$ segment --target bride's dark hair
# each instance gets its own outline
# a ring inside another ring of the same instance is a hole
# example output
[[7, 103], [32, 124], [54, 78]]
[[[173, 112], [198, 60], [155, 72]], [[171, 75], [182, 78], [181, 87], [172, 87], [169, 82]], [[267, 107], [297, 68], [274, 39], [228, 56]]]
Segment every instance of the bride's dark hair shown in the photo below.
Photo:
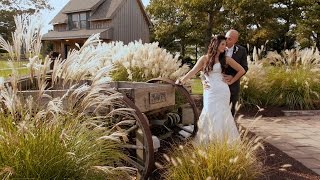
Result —
[[[218, 48], [221, 42], [227, 39], [226, 38], [226, 37], [222, 35], [217, 35], [212, 38], [210, 44], [209, 43], [207, 54], [208, 60], [205, 65], [203, 70], [205, 74], [208, 74], [213, 68], [214, 63], [215, 65], [215, 60], [214, 58], [217, 53]], [[219, 56], [219, 61], [221, 65], [222, 69], [222, 72], [224, 72], [226, 68], [226, 63], [225, 54], [225, 50], [222, 54], [221, 52]]]

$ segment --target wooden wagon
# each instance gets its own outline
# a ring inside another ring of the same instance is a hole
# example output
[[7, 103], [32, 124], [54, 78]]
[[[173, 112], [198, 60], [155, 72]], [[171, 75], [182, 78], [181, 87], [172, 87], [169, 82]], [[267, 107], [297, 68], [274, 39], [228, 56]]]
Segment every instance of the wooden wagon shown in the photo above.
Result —
[[[125, 127], [119, 127], [124, 129], [128, 136], [128, 138], [123, 145], [123, 149], [128, 155], [126, 161], [129, 165], [134, 167], [138, 170], [139, 178], [144, 179], [148, 178], [155, 167], [154, 154], [160, 144], [159, 145], [160, 140], [176, 135], [182, 135], [186, 137], [192, 137], [197, 132], [197, 121], [199, 117], [199, 114], [194, 101], [187, 90], [183, 86], [175, 85], [172, 80], [158, 78], [160, 79], [153, 79], [147, 82], [112, 82], [105, 84], [106, 88], [110, 89], [110, 91], [119, 92], [123, 94], [121, 97], [122, 105], [111, 107], [116, 108], [128, 107], [134, 109], [134, 117], [135, 121], [132, 126]], [[24, 97], [35, 96], [38, 92], [28, 77], [20, 80], [19, 84], [20, 88], [20, 95]], [[61, 97], [67, 90], [58, 86], [49, 90], [45, 90], [45, 94], [47, 94], [54, 98], [57, 97]], [[45, 104], [47, 99], [42, 99], [41, 103]], [[83, 81], [83, 83], [90, 83], [90, 81]], [[122, 117], [115, 117], [121, 120]], [[176, 101], [179, 97], [179, 102]]]

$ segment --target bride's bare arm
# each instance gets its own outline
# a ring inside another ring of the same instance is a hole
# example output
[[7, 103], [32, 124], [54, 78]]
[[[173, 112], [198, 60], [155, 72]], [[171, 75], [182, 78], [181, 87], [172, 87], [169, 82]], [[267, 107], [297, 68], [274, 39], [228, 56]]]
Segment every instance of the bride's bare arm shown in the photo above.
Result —
[[232, 84], [242, 77], [243, 74], [244, 76], [245, 72], [245, 71], [243, 67], [233, 59], [229, 57], [226, 57], [226, 64], [227, 64], [233, 68], [233, 69], [237, 71], [237, 74], [229, 81], [227, 81], [228, 85], [231, 85]]
[[203, 68], [206, 61], [207, 59], [205, 54], [204, 56], [200, 57], [196, 64], [195, 65], [187, 74], [180, 78], [176, 81], [176, 85], [177, 84], [183, 83], [182, 84], [192, 77], [197, 73]]

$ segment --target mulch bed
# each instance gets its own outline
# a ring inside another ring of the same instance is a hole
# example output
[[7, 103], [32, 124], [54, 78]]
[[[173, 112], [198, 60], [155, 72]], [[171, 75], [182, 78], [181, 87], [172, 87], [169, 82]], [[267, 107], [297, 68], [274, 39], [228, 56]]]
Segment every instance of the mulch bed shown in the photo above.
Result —
[[[275, 147], [268, 143], [264, 143], [265, 151], [261, 151], [262, 156], [261, 160], [263, 163], [266, 170], [264, 174], [264, 177], [261, 177], [261, 179], [266, 180], [320, 180], [320, 176], [304, 166], [304, 165], [292, 158]], [[293, 166], [286, 168], [282, 168], [280, 167], [285, 164], [289, 164]]]
[[[253, 106], [249, 108], [245, 107], [241, 107], [238, 112], [238, 114], [242, 114], [249, 117], [259, 116], [261, 115], [265, 117], [275, 117], [284, 116], [284, 112], [283, 114], [282, 110], [288, 110], [288, 108], [286, 107], [263, 107], [263, 111], [259, 111], [258, 107], [254, 106]], [[202, 103], [202, 95], [192, 95], [193, 98], [197, 107], [200, 109], [202, 109], [203, 104]]]
[[275, 117], [284, 116], [284, 112], [283, 114], [282, 110], [286, 110], [289, 108], [283, 107], [264, 107], [262, 111], [259, 111], [258, 107], [253, 107], [251, 108], [240, 108], [238, 112], [238, 114], [243, 114], [245, 116], [252, 117], [256, 116], [271, 117]]

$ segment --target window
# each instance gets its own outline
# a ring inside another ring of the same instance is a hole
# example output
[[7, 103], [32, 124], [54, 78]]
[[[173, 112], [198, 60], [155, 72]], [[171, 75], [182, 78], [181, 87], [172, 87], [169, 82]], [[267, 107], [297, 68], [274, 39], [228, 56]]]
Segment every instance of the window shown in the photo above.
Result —
[[74, 13], [76, 14], [72, 14], [72, 23], [71, 25], [73, 30], [78, 29], [86, 29], [87, 27], [87, 22], [88, 24], [87, 17], [87, 13]]
[[72, 17], [72, 26], [73, 28], [71, 29], [79, 29], [80, 28], [79, 19], [79, 14], [73, 14]]
[[87, 28], [87, 14], [85, 13], [80, 13], [80, 25], [82, 29]]

